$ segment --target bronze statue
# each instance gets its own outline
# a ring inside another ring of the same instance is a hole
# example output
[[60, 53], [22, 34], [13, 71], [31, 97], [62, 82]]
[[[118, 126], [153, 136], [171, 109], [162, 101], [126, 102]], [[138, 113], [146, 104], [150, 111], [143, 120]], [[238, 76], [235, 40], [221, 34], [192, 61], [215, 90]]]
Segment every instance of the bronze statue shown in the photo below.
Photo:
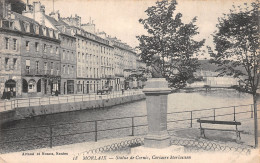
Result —
[[160, 63], [160, 56], [156, 55], [155, 54], [152, 58], [152, 62], [151, 66], [152, 70], [151, 69], [152, 77], [153, 78], [163, 78], [162, 71], [162, 65]]

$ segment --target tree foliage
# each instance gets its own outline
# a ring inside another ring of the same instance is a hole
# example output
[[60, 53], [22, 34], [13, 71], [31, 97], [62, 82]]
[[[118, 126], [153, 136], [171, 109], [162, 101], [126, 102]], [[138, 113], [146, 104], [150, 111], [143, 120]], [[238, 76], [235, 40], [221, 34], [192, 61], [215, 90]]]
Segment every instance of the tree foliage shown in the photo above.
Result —
[[24, 2], [21, 0], [8, 0], [11, 5], [12, 11], [22, 14], [22, 11], [24, 11], [26, 6]]
[[258, 47], [259, 49], [259, 1], [255, 1], [257, 2], [253, 2], [249, 5], [245, 2], [243, 6], [233, 6], [233, 7], [228, 14], [224, 14], [223, 17], [219, 18], [217, 26], [218, 30], [214, 33], [213, 37], [215, 46], [215, 51], [208, 47], [211, 58], [212, 56], [211, 62], [217, 64], [219, 67], [218, 71], [220, 76], [227, 75], [232, 76], [235, 78], [239, 78], [244, 91], [255, 95], [259, 84], [259, 71], [260, 57]]
[[[155, 6], [151, 6], [145, 11], [148, 17], [149, 18], [143, 19], [138, 20], [144, 27], [147, 31], [148, 35], [142, 35], [137, 37], [139, 41], [139, 46], [137, 47], [141, 52], [141, 60], [149, 66], [154, 68], [164, 77], [169, 81], [170, 85], [177, 88], [181, 88], [186, 86], [186, 82], [189, 78], [193, 77], [193, 72], [195, 72], [199, 65], [196, 58], [191, 57], [199, 51], [200, 47], [204, 44], [205, 40], [200, 41], [196, 41], [192, 38], [196, 35], [199, 34], [198, 27], [194, 24], [198, 18], [194, 17], [189, 24], [186, 24], [181, 21], [182, 15], [181, 13], [173, 13], [176, 9], [177, 2], [174, 0], [170, 2], [167, 0], [157, 1]], [[153, 77], [158, 77], [153, 73], [152, 73]]]

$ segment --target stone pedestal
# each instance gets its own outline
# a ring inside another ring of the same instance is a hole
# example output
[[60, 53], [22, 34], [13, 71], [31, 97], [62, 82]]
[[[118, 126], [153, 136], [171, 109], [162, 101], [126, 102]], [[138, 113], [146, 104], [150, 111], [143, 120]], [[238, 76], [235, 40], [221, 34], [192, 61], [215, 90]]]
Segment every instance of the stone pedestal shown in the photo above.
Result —
[[171, 91], [171, 90], [168, 86], [168, 82], [163, 78], [152, 78], [148, 80], [146, 85], [143, 91], [146, 96], [147, 113], [148, 127], [148, 134], [144, 139], [144, 147], [155, 148], [164, 148], [170, 146], [170, 137], [167, 131], [167, 103], [168, 95]]

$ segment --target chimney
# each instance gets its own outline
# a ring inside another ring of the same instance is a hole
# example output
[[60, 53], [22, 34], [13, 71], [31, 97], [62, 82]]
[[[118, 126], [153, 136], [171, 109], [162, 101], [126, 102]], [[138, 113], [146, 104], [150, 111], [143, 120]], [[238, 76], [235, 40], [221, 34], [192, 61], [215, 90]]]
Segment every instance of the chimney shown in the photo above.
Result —
[[0, 19], [4, 18], [5, 16], [4, 17], [5, 13], [5, 0], [0, 0]]
[[52, 12], [48, 15], [50, 16], [56, 20], [59, 21], [60, 17], [60, 15], [59, 10], [55, 12]]
[[10, 3], [6, 3], [5, 0], [0, 0], [0, 19], [7, 18], [11, 16], [11, 12], [10, 14], [11, 8], [11, 4]]

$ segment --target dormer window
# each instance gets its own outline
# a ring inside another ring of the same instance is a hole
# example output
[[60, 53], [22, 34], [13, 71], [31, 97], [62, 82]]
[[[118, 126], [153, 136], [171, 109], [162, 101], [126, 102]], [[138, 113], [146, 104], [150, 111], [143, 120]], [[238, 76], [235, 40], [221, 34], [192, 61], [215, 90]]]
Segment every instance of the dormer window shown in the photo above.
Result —
[[46, 27], [43, 27], [43, 35], [46, 36]]
[[30, 32], [29, 23], [24, 23], [25, 31], [26, 32]]
[[37, 25], [35, 25], [35, 33], [38, 34], [39, 34], [39, 26]]
[[14, 23], [10, 21], [9, 24], [10, 29], [14, 29], [14, 24], [13, 26]]
[[54, 31], [55, 38], [58, 38], [58, 32], [56, 31]]
[[53, 30], [51, 29], [50, 28], [49, 33], [51, 38], [53, 38]]

